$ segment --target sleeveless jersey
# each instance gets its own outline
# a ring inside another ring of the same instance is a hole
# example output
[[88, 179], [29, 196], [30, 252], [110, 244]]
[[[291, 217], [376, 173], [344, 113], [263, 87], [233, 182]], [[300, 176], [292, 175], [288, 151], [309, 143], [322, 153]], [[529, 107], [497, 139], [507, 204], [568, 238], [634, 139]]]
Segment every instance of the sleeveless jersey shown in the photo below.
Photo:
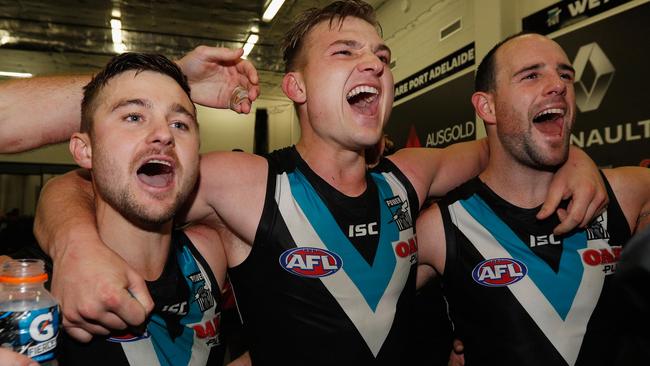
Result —
[[159, 279], [146, 283], [155, 303], [155, 308], [147, 322], [145, 332], [114, 334], [107, 338], [95, 336], [91, 342], [86, 344], [80, 343], [65, 335], [62, 340], [60, 360], [61, 365], [91, 365], [186, 366], [223, 365], [225, 346], [220, 332], [221, 298], [218, 284], [209, 266], [185, 234], [181, 231], [174, 231], [169, 258]]
[[529, 209], [519, 208], [503, 200], [477, 178], [459, 187], [440, 203], [447, 244], [447, 254], [443, 280], [443, 285], [456, 335], [464, 342], [466, 365], [608, 365], [615, 356], [618, 339], [616, 322], [620, 306], [613, 276], [622, 247], [630, 237], [630, 228], [611, 189], [605, 179], [610, 201], [607, 211], [595, 219], [587, 229], [577, 229], [566, 235], [554, 236], [551, 231], [559, 222], [556, 215], [541, 221], [534, 218], [540, 207]]
[[294, 147], [272, 152], [268, 157], [269, 171], [265, 204], [253, 247], [247, 259], [229, 273], [248, 338], [253, 365], [333, 365], [337, 364], [394, 365], [407, 361], [412, 336], [410, 332], [417, 260], [414, 225], [419, 206], [414, 189], [400, 171], [386, 158], [367, 174], [368, 190], [359, 197], [348, 197], [337, 191], [314, 173], [301, 158]]

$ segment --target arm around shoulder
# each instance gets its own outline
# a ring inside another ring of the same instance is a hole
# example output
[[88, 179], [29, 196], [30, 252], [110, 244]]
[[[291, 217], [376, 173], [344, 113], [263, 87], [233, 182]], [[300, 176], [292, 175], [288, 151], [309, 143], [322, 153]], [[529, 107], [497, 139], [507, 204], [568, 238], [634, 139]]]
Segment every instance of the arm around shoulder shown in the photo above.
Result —
[[442, 149], [436, 148], [412, 148], [402, 149], [389, 157], [404, 173], [416, 189], [421, 203], [428, 197], [441, 197], [454, 188], [477, 175], [486, 167], [489, 159], [489, 149], [486, 138], [480, 140], [458, 143], [454, 144]]
[[99, 240], [95, 221], [94, 206], [94, 195], [89, 173], [85, 170], [79, 169], [49, 180], [41, 192], [36, 211], [34, 227], [34, 233], [42, 249], [56, 260], [57, 256], [57, 250], [64, 251], [69, 243], [91, 239]]
[[[570, 147], [568, 159], [555, 174], [552, 181], [545, 201], [537, 216], [538, 219], [543, 219], [556, 212], [562, 222], [554, 230], [555, 235], [569, 232], [576, 226], [585, 227], [590, 221], [604, 210], [608, 202], [608, 195], [602, 177], [598, 168], [591, 158], [584, 151], [574, 146]], [[567, 210], [557, 208], [561, 200], [572, 198]]]
[[143, 279], [116, 254], [103, 244], [96, 229], [93, 190], [86, 170], [77, 170], [53, 179], [46, 184], [40, 197], [35, 220], [35, 234], [41, 247], [53, 258], [52, 294], [60, 301], [63, 317], [63, 324], [69, 335], [81, 341], [89, 341], [93, 334], [108, 334], [109, 329], [124, 329], [129, 325], [136, 326], [143, 323], [154, 304], [148, 293]]
[[[268, 165], [266, 159], [262, 157], [242, 152], [212, 152], [201, 156], [201, 163], [200, 177], [196, 192], [189, 202], [189, 206], [184, 209], [184, 214], [180, 217], [181, 222], [200, 222], [218, 229], [223, 225], [222, 220], [239, 235], [249, 242], [253, 240], [264, 204], [268, 171]], [[246, 209], [247, 214], [242, 214], [242, 208]]]

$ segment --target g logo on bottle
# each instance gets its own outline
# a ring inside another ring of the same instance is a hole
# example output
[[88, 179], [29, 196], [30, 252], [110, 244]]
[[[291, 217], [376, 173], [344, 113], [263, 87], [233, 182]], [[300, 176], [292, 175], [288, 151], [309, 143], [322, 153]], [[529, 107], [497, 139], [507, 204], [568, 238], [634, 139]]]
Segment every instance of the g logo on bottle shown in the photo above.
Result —
[[53, 318], [53, 314], [50, 312], [38, 315], [34, 318], [31, 323], [29, 329], [30, 336], [36, 341], [41, 342], [48, 340], [54, 336]]

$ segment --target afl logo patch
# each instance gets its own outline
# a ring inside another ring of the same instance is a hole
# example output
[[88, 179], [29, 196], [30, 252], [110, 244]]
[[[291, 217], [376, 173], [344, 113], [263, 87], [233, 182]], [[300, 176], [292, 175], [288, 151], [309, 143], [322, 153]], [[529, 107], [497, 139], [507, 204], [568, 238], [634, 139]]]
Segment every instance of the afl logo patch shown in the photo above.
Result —
[[523, 279], [527, 273], [527, 268], [525, 264], [518, 260], [510, 258], [495, 258], [486, 260], [480, 263], [473, 269], [472, 274], [474, 281], [484, 286], [491, 287], [499, 287], [511, 285]]
[[287, 250], [283, 252], [279, 259], [280, 265], [287, 271], [295, 275], [303, 277], [315, 278], [328, 276], [337, 272], [342, 266], [342, 260], [340, 256], [334, 253], [324, 249], [305, 247], [300, 247]]

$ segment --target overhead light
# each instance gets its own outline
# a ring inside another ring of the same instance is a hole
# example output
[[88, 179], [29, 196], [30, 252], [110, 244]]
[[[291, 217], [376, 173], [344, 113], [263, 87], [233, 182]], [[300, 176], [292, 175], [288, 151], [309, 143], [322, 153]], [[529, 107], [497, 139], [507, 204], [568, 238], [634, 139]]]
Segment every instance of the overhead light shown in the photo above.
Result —
[[8, 31], [1, 29], [0, 30], [0, 45], [5, 45], [3, 44], [9, 43], [13, 40]]
[[121, 21], [122, 20], [114, 18], [110, 20], [111, 27], [113, 44], [115, 52], [122, 53], [126, 51], [126, 46], [123, 42], [122, 38]]
[[111, 13], [111, 16], [114, 18], [121, 18], [121, 11], [118, 9], [113, 9]]
[[266, 22], [270, 22], [274, 17], [277, 13], [283, 4], [285, 0], [272, 0], [264, 12], [262, 16], [262, 20]]
[[0, 71], [0, 76], [12, 77], [23, 78], [28, 78], [34, 76], [30, 73], [10, 72], [4, 71]]
[[243, 47], [244, 51], [243, 58], [247, 58], [247, 57], [250, 53], [257, 42], [258, 42], [259, 38], [258, 34], [252, 33], [251, 33], [248, 38], [244, 46]]

